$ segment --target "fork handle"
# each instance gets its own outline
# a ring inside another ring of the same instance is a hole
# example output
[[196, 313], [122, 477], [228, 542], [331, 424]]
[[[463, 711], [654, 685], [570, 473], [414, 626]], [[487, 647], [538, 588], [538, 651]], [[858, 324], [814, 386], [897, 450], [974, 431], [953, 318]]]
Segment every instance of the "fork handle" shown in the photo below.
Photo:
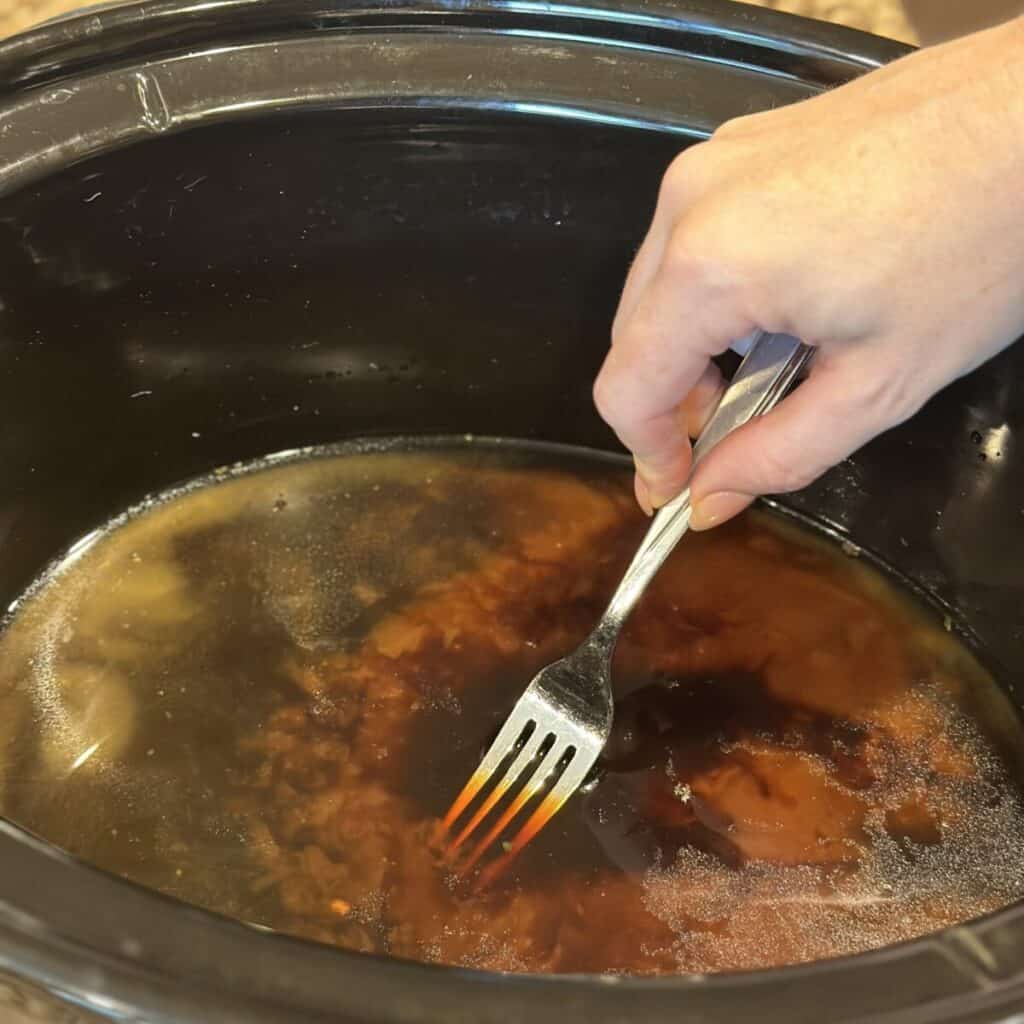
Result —
[[[725, 393], [694, 446], [691, 471], [721, 440], [755, 416], [761, 415], [775, 407], [809, 361], [813, 350], [795, 338], [785, 335], [756, 332], [745, 356]], [[689, 486], [658, 512], [602, 617], [598, 630], [615, 636], [651, 580], [688, 528], [691, 515]]]

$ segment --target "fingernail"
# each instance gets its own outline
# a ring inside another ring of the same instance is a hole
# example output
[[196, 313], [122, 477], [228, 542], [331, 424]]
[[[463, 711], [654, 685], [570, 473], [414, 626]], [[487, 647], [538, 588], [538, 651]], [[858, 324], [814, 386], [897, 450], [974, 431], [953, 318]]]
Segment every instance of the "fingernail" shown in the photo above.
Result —
[[651, 481], [658, 481], [664, 474], [657, 471], [649, 464], [641, 460], [633, 458], [638, 480], [642, 482], [644, 490], [644, 499], [641, 503], [649, 515], [666, 504], [674, 497], [674, 493], [668, 493], [659, 488], [658, 484]]
[[649, 517], [653, 516], [653, 508], [648, 487], [641, 475], [638, 472], [635, 476], [634, 487], [635, 495], [638, 502], [645, 515]]
[[720, 524], [741, 512], [754, 500], [752, 496], [734, 492], [717, 492], [706, 496], [694, 504], [690, 522], [690, 529], [697, 531], [708, 529]]
[[664, 493], [654, 488], [649, 488], [648, 492], [651, 505], [654, 510], [658, 510], [670, 501], [676, 495]]

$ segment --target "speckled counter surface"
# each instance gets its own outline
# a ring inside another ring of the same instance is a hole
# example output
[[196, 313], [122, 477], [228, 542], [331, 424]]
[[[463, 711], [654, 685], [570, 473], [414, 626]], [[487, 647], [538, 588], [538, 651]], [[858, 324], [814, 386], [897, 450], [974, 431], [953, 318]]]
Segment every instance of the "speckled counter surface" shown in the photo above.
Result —
[[906, 16], [901, 0], [752, 0], [760, 5], [784, 10], [805, 16], [847, 25], [906, 42], [917, 43], [915, 33]]
[[[914, 33], [905, 15], [901, 0], [753, 0], [760, 5], [781, 9], [808, 16], [841, 23], [905, 41], [916, 42]], [[40, 21], [73, 9], [81, 4], [81, 0], [0, 0], [0, 37], [20, 31]]]

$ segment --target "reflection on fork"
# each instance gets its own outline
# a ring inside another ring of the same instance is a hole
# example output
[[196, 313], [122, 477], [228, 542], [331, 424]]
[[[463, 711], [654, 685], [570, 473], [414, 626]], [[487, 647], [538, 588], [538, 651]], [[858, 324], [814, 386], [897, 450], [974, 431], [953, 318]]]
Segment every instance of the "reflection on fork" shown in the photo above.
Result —
[[[488, 886], [551, 819], [583, 781], [601, 753], [612, 726], [612, 699], [609, 668], [615, 637], [605, 630], [603, 637], [592, 636], [574, 654], [541, 670], [521, 697], [480, 764], [442, 822], [449, 835], [466, 812], [473, 811], [459, 831], [451, 837], [446, 853], [460, 874], [468, 874], [524, 811], [535, 804], [528, 818], [503, 847], [503, 854], [482, 872], [476, 883], [479, 889]], [[462, 847], [507, 797], [507, 804], [466, 856], [461, 857]]]

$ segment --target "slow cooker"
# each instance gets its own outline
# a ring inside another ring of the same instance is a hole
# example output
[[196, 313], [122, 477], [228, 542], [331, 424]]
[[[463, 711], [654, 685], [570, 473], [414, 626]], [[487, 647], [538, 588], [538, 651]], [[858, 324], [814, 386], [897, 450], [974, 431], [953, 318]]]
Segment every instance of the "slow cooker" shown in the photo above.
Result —
[[[660, 175], [673, 155], [734, 116], [802, 100], [900, 56], [902, 46], [851, 31], [718, 0], [392, 0], [378, 4], [313, 0], [152, 0], [90, 9], [0, 43], [0, 451], [0, 599], [6, 607], [59, 550], [140, 497], [220, 465], [290, 448], [366, 435], [478, 433], [615, 448], [589, 395], [626, 267], [650, 217]], [[455, 1022], [926, 1021], [1018, 1020], [1024, 1012], [1024, 908], [1018, 906], [927, 938], [867, 954], [771, 971], [651, 980], [506, 976], [378, 959], [272, 935], [165, 898], [90, 868], [8, 822], [0, 826], [0, 1015], [6, 1020], [238, 1024], [305, 1021]], [[939, 396], [919, 414], [786, 503], [793, 512], [882, 559], [938, 604], [1008, 686], [1024, 672], [1024, 452], [1024, 348], [1016, 347]]]

